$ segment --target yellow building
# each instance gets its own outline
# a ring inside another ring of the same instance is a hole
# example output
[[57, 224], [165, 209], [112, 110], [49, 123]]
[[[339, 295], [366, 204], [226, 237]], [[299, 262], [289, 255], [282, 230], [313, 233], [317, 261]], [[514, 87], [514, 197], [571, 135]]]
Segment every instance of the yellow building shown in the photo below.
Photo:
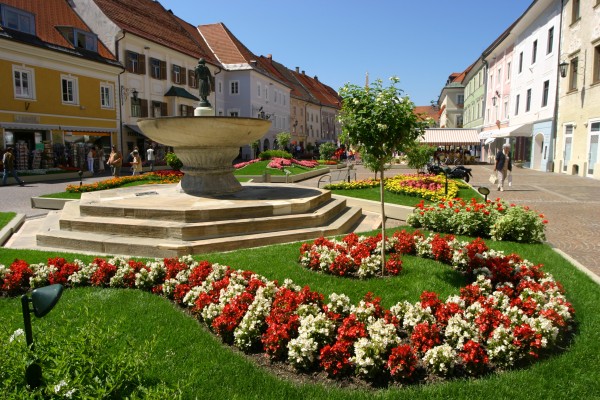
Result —
[[14, 147], [16, 152], [17, 169], [33, 169], [66, 166], [81, 168], [86, 166], [85, 156], [91, 147], [103, 148], [107, 157], [110, 144], [117, 141], [118, 100], [116, 96], [117, 79], [123, 68], [64, 0], [1, 0], [0, 5], [1, 20], [0, 35], [0, 86], [4, 92], [0, 99], [0, 139], [3, 148]]
[[554, 172], [591, 177], [600, 180], [600, 149], [599, 145], [600, 127], [600, 29], [600, 2], [596, 0], [566, 1], [562, 13], [561, 64], [561, 78], [559, 89], [559, 99], [555, 165]]

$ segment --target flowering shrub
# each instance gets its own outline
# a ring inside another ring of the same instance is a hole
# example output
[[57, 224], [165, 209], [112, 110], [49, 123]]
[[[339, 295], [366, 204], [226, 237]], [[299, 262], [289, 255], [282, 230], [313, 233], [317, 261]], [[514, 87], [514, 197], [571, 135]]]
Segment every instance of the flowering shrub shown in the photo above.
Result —
[[[393, 177], [384, 179], [384, 187], [388, 192], [418, 197], [433, 201], [438, 201], [447, 198], [455, 198], [458, 194], [459, 189], [469, 187], [461, 181], [450, 179], [448, 181], [448, 193], [446, 196], [445, 187], [445, 177], [441, 175], [405, 174], [400, 174]], [[379, 180], [375, 179], [367, 179], [358, 181], [346, 182], [342, 182], [326, 185], [325, 188], [331, 190], [349, 190], [379, 187]]]
[[[302, 266], [318, 271], [344, 277], [354, 277], [365, 279], [381, 274], [381, 250], [377, 245], [381, 239], [381, 235], [374, 237], [360, 237], [353, 232], [341, 240], [318, 238], [311, 244], [304, 243], [301, 247], [299, 260]], [[402, 269], [402, 262], [400, 258], [394, 256], [386, 261], [385, 271], [386, 275], [398, 275]], [[395, 233], [392, 237], [386, 238], [386, 247], [395, 252], [395, 244], [399, 241]]]
[[468, 201], [457, 199], [441, 201], [436, 205], [425, 205], [423, 201], [417, 205], [413, 213], [408, 216], [407, 223], [413, 227], [429, 229], [433, 231], [489, 238], [496, 240], [505, 240], [528, 243], [536, 243], [545, 241], [545, 225], [548, 221], [544, 219], [544, 215], [539, 215], [525, 206], [516, 206], [498, 198], [494, 201], [478, 202], [475, 198]]
[[[248, 352], [263, 352], [272, 359], [286, 361], [298, 369], [313, 371], [321, 367], [332, 378], [355, 374], [363, 379], [384, 381], [390, 379], [422, 383], [430, 375], [444, 377], [468, 375], [472, 376], [534, 360], [562, 346], [574, 323], [574, 311], [557, 282], [535, 265], [514, 255], [491, 250], [479, 239], [472, 242], [460, 242], [451, 236], [425, 236], [420, 233], [399, 232], [384, 245], [378, 237], [365, 238], [349, 235], [341, 243], [319, 238], [309, 258], [314, 265], [321, 266], [322, 253], [357, 247], [370, 251], [383, 245], [392, 254], [411, 253], [439, 260], [462, 272], [470, 283], [457, 294], [442, 301], [436, 293], [424, 291], [418, 303], [400, 302], [388, 309], [381, 307], [381, 300], [369, 293], [356, 305], [344, 294], [331, 294], [326, 305], [323, 295], [285, 280], [281, 285], [248, 271], [234, 270], [227, 266], [196, 261], [191, 257], [158, 259], [143, 263], [126, 258], [96, 259], [87, 265], [77, 260], [69, 262], [61, 258], [50, 258], [47, 264], [30, 264], [18, 259], [8, 267], [0, 265], [0, 294], [13, 296], [47, 283], [61, 282], [68, 286], [90, 285], [100, 287], [136, 288], [162, 295], [186, 307], [224, 341]], [[352, 259], [363, 253], [345, 250]]]
[[[285, 167], [290, 167], [294, 165], [310, 169], [314, 168], [319, 165], [318, 161], [310, 160], [299, 160], [291, 158], [276, 157], [272, 157], [266, 168], [273, 168], [282, 170]], [[252, 164], [262, 160], [259, 158], [248, 161], [236, 164], [234, 166], [235, 169], [241, 169], [251, 164]]]
[[182, 172], [173, 170], [166, 170], [162, 171], [153, 171], [142, 175], [115, 177], [101, 181], [95, 182], [90, 184], [76, 185], [68, 185], [65, 190], [71, 193], [79, 193], [96, 191], [116, 188], [120, 187], [127, 183], [144, 180], [151, 184], [165, 184], [176, 183], [180, 181], [183, 174]]

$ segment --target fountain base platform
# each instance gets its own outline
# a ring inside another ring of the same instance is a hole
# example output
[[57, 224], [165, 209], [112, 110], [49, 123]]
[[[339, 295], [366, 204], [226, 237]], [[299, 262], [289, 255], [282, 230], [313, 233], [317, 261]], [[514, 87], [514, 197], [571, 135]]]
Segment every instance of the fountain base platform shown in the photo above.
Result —
[[67, 203], [63, 210], [51, 212], [46, 219], [44, 228], [36, 234], [36, 242], [39, 247], [90, 252], [98, 254], [127, 255], [147, 257], [175, 257], [184, 255], [224, 251], [311, 239], [351, 232], [363, 218], [361, 207], [347, 207], [345, 200], [332, 198], [328, 190], [285, 184], [243, 183], [243, 190], [216, 196], [201, 196], [182, 193], [175, 184], [167, 185], [147, 185], [101, 191], [82, 194], [81, 200]]

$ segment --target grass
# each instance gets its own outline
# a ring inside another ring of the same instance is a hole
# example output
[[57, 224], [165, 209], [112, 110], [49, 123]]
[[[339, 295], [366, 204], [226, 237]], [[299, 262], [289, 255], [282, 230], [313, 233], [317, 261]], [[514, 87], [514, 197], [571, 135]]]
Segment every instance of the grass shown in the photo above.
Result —
[[14, 212], [0, 212], [0, 229], [7, 225], [16, 215], [16, 213]]
[[[165, 382], [171, 386], [180, 386], [183, 391], [182, 398], [223, 399], [361, 399], [373, 398], [388, 399], [476, 399], [483, 398], [506, 399], [544, 399], [599, 398], [600, 386], [597, 377], [600, 373], [600, 343], [597, 339], [600, 328], [600, 314], [596, 311], [599, 298], [598, 286], [545, 244], [532, 245], [487, 241], [491, 247], [518, 254], [536, 263], [543, 263], [546, 270], [562, 283], [576, 311], [578, 331], [570, 346], [562, 352], [523, 368], [490, 375], [476, 380], [459, 380], [413, 387], [364, 390], [352, 390], [312, 383], [309, 375], [300, 375], [297, 381], [283, 379], [256, 365], [252, 359], [231, 348], [221, 345], [219, 340], [185, 313], [163, 298], [140, 291], [90, 288], [66, 290], [56, 309], [47, 316], [33, 321], [34, 335], [74, 335], [91, 313], [98, 319], [98, 330], [107, 325], [117, 324], [114, 342], [107, 345], [106, 350], [117, 349], [128, 343], [148, 352], [144, 370], [148, 382]], [[304, 269], [296, 263], [300, 245], [296, 243], [205, 255], [197, 257], [243, 269], [249, 269], [273, 279], [292, 278], [297, 284], [306, 285], [327, 295], [332, 292], [347, 293], [355, 302], [370, 290], [382, 298], [387, 307], [400, 300], [416, 301], [422, 289], [439, 291], [442, 298], [459, 290], [463, 279], [447, 268], [429, 260], [404, 257], [404, 271], [398, 277], [360, 281], [338, 278]], [[0, 342], [23, 325], [19, 298], [2, 298], [0, 302]], [[0, 249], [0, 263], [7, 265], [17, 257], [32, 262], [43, 262], [61, 254], [35, 251]], [[83, 255], [66, 255], [68, 259], [79, 258], [88, 263], [94, 257]], [[152, 349], [144, 349], [143, 344], [155, 336], [156, 340]], [[69, 326], [62, 332], [57, 326]]]
[[[266, 172], [272, 175], [279, 175], [284, 176], [286, 171], [273, 168], [267, 168], [268, 163], [269, 165], [270, 160], [266, 160], [264, 161], [259, 161], [248, 165], [240, 169], [235, 170], [233, 174], [237, 176], [252, 175], [262, 175]], [[294, 165], [284, 168], [290, 171], [294, 175], [304, 173], [316, 169], [323, 168], [327, 168], [329, 167], [324, 165], [322, 166], [320, 165], [312, 169], [303, 167], [293, 164]]]

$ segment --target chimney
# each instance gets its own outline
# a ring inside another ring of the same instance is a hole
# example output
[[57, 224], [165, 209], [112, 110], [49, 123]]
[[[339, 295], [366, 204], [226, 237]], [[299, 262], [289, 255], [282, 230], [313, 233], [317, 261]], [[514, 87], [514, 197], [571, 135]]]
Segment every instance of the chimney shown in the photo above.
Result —
[[267, 54], [266, 58], [270, 61], [272, 61], [272, 54]]
[[301, 71], [302, 75], [305, 75], [305, 70], [303, 70]]
[[315, 75], [314, 78], [314, 80], [318, 82], [319, 81], [318, 76]]
[[296, 73], [299, 73], [300, 71], [298, 66], [296, 67], [295, 68]]

